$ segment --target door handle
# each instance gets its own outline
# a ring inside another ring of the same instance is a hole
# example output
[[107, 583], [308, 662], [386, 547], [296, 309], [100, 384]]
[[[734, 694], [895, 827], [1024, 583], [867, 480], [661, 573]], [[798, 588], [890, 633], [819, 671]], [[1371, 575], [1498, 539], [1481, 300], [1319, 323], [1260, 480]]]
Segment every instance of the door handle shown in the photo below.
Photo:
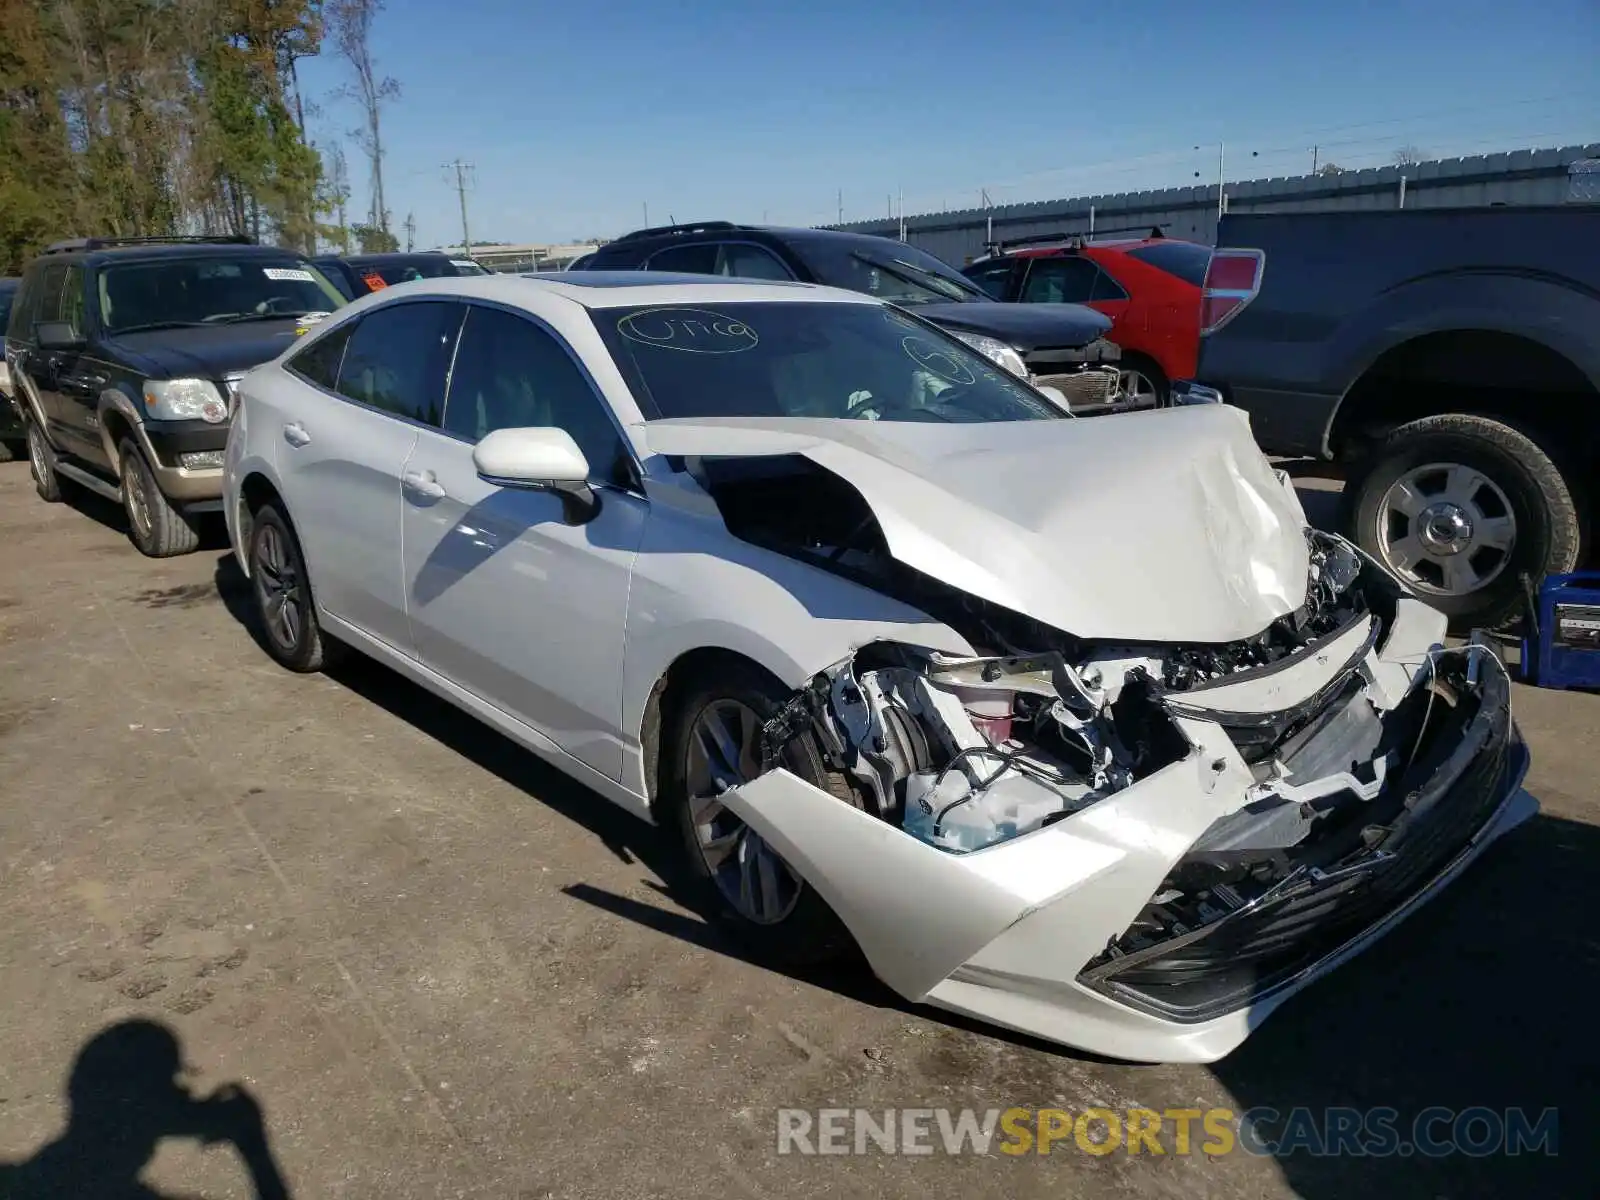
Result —
[[300, 423], [292, 423], [284, 426], [283, 435], [286, 442], [296, 448], [303, 447], [311, 441], [310, 435]]
[[402, 483], [406, 489], [421, 497], [437, 500], [445, 497], [446, 489], [438, 480], [433, 471], [420, 471], [408, 470], [402, 474]]

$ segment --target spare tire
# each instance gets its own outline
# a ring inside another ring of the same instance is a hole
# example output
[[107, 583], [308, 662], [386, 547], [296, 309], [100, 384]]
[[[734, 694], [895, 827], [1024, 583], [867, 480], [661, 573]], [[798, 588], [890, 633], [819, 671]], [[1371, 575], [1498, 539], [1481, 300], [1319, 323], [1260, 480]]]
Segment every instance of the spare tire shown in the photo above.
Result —
[[1447, 614], [1454, 631], [1505, 626], [1525, 612], [1527, 581], [1574, 569], [1579, 559], [1582, 527], [1573, 487], [1549, 454], [1527, 434], [1500, 420], [1478, 415], [1444, 414], [1411, 422], [1392, 431], [1352, 472], [1345, 490], [1347, 524], [1356, 541], [1413, 589], [1420, 598]]

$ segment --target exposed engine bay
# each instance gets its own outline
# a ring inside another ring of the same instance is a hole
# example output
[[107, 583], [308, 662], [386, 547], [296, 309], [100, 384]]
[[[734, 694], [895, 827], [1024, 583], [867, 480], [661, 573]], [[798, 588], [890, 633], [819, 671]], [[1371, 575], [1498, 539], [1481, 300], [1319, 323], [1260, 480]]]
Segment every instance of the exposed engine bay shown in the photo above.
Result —
[[[764, 765], [776, 766], [789, 739], [810, 732], [835, 768], [848, 773], [874, 813], [944, 850], [972, 851], [1061, 820], [1195, 752], [1179, 723], [1185, 718], [1217, 721], [1228, 727], [1242, 758], [1254, 765], [1262, 796], [1289, 793], [1283, 804], [1298, 811], [1313, 798], [1304, 789], [1365, 794], [1384, 781], [1384, 759], [1373, 755], [1385, 734], [1373, 703], [1362, 693], [1356, 667], [1374, 644], [1384, 623], [1358, 582], [1365, 564], [1343, 540], [1312, 532], [1311, 572], [1305, 604], [1252, 639], [1220, 646], [1113, 646], [1089, 644], [969, 597], [945, 619], [994, 654], [963, 657], [896, 644], [871, 644], [818, 676], [764, 730]], [[1205, 701], [1206, 690], [1328, 648], [1347, 659], [1308, 699], [1275, 712], [1243, 715], [1213, 710]], [[1219, 845], [1254, 846], [1262, 826], [1290, 834], [1288, 819], [1245, 812], [1235, 827], [1218, 831]], [[1376, 584], [1379, 609], [1393, 604], [1393, 584], [1383, 578]], [[1374, 765], [1375, 779], [1363, 782], [1351, 773], [1358, 761]], [[935, 580], [925, 580], [922, 599], [944, 599]], [[1029, 636], [1038, 648], [1019, 652], [1016, 640]], [[1334, 783], [1299, 784], [1301, 778], [1325, 779], [1332, 771]]]

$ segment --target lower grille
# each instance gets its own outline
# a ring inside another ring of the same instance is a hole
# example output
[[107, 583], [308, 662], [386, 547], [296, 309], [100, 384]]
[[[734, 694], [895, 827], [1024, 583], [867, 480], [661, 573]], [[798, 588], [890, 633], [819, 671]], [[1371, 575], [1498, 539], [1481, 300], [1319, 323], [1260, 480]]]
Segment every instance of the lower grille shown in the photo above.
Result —
[[1528, 757], [1509, 713], [1509, 687], [1503, 675], [1492, 671], [1485, 677], [1477, 711], [1463, 724], [1448, 726], [1444, 736], [1455, 733], [1456, 743], [1395, 781], [1389, 794], [1400, 800], [1390, 824], [1361, 830], [1366, 848], [1323, 867], [1302, 865], [1255, 898], [1194, 928], [1172, 927], [1164, 940], [1134, 948], [1124, 939], [1087, 966], [1079, 981], [1148, 1012], [1179, 1021], [1202, 1021], [1246, 1005], [1303, 972], [1357, 937], [1420, 893], [1464, 855], [1519, 781]]
[[1119, 373], [1113, 368], [1089, 367], [1075, 372], [1034, 376], [1034, 386], [1057, 388], [1064, 394], [1074, 410], [1086, 412], [1114, 406], [1119, 399]]

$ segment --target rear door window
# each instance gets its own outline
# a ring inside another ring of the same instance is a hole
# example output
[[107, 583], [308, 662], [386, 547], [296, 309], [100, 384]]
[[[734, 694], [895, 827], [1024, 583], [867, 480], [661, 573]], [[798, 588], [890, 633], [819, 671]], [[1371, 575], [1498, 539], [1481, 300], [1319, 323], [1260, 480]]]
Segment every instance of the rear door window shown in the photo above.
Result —
[[700, 274], [716, 274], [719, 248], [715, 242], [690, 245], [672, 246], [657, 252], [647, 262], [647, 269], [654, 271], [664, 271]]
[[61, 294], [67, 270], [66, 263], [52, 263], [45, 267], [38, 284], [32, 316], [33, 324], [60, 320]]
[[406, 419], [437, 426], [442, 415], [446, 371], [461, 317], [461, 305], [445, 301], [421, 301], [395, 304], [366, 312], [348, 341], [339, 370], [337, 392], [347, 398]]
[[1100, 272], [1097, 266], [1088, 260], [1072, 254], [1048, 258], [1036, 258], [1031, 261], [1021, 298], [1024, 303], [1087, 303], [1094, 299], [1097, 280]]
[[734, 277], [767, 280], [792, 281], [794, 277], [787, 267], [773, 254], [763, 247], [748, 243], [726, 243], [721, 246], [717, 270], [718, 274]]

